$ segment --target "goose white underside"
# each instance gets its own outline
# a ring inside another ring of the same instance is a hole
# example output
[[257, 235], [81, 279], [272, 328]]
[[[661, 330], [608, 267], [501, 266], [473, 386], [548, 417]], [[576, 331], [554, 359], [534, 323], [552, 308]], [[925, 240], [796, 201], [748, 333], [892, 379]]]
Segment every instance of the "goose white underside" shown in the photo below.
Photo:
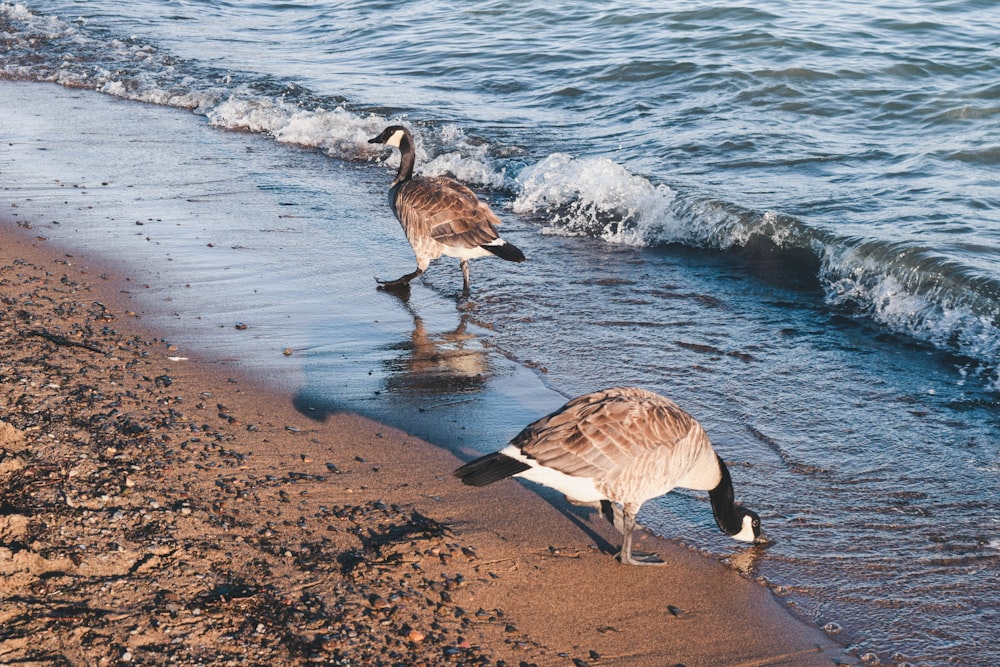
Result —
[[475, 246], [470, 248], [465, 248], [450, 246], [443, 246], [442, 254], [449, 257], [453, 257], [462, 260], [488, 256], [493, 254], [479, 246]]
[[607, 499], [605, 495], [600, 493], [591, 479], [571, 476], [550, 468], [539, 466], [537, 462], [525, 456], [517, 447], [510, 445], [501, 451], [505, 455], [523, 462], [532, 467], [514, 476], [540, 484], [564, 494], [570, 501], [580, 504], [595, 504]]

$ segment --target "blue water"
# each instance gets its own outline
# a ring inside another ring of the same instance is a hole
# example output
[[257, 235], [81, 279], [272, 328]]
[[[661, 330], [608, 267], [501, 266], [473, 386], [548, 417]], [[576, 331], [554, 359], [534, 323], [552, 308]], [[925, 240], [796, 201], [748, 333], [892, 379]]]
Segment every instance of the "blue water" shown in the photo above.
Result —
[[[742, 551], [714, 532], [702, 497], [680, 494], [647, 507], [644, 524], [759, 577], [800, 614], [825, 628], [859, 660], [887, 664], [1000, 664], [994, 635], [1000, 612], [1000, 129], [1000, 6], [993, 2], [867, 2], [686, 3], [682, 11], [649, 1], [589, 7], [582, 3], [256, 3], [40, 0], [0, 4], [0, 77], [31, 84], [0, 84], [8, 99], [0, 173], [17, 214], [57, 240], [98, 250], [112, 237], [129, 249], [119, 255], [183, 288], [172, 298], [178, 338], [195, 337], [198, 311], [259, 323], [256, 336], [233, 346], [228, 328], [196, 334], [198, 342], [230, 357], [258, 357], [290, 345], [303, 363], [281, 381], [298, 386], [303, 411], [358, 408], [468, 454], [493, 448], [567, 397], [618, 383], [638, 384], [666, 393], [699, 418], [733, 467], [738, 497], [759, 512], [778, 542], [762, 554]], [[407, 122], [418, 134], [418, 170], [458, 175], [491, 201], [505, 222], [504, 236], [526, 251], [528, 263], [473, 262], [474, 310], [456, 311], [457, 266], [439, 261], [404, 302], [372, 291], [372, 276], [396, 277], [413, 261], [383, 199], [396, 161], [365, 142], [389, 122]], [[52, 190], [54, 181], [87, 186], [86, 193]], [[67, 91], [56, 95], [39, 82], [57, 82]]]

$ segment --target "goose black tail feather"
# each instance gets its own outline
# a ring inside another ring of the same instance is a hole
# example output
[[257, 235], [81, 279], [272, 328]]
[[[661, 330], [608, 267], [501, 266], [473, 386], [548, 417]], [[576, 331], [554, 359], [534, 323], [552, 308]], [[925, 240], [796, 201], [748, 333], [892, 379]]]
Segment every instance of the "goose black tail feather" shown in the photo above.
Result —
[[531, 467], [525, 463], [498, 452], [481, 457], [466, 464], [457, 469], [453, 474], [465, 484], [478, 487], [484, 486], [524, 471]]
[[515, 262], [524, 262], [526, 258], [522, 251], [512, 244], [505, 242], [501, 244], [484, 244], [481, 247], [498, 257], [505, 260]]

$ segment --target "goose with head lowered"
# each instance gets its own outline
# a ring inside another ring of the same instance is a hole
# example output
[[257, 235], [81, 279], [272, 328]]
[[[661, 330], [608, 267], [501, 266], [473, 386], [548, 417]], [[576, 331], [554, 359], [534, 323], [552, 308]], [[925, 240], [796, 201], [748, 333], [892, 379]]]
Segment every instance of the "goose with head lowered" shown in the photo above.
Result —
[[525, 427], [503, 450], [479, 458], [458, 468], [454, 474], [466, 484], [479, 487], [514, 475], [560, 491], [574, 504], [598, 506], [624, 535], [618, 558], [623, 564], [663, 564], [657, 555], [633, 552], [632, 545], [637, 513], [644, 502], [679, 488], [708, 491], [716, 523], [723, 532], [740, 541], [766, 543], [757, 514], [736, 504], [730, 474], [722, 458], [717, 455], [700, 423], [669, 399], [641, 388], [620, 387], [578, 396], [558, 410]]
[[471, 189], [451, 178], [414, 176], [415, 154], [413, 138], [409, 130], [402, 126], [395, 125], [386, 128], [383, 132], [368, 141], [398, 148], [401, 154], [399, 170], [389, 189], [389, 202], [416, 255], [418, 269], [395, 280], [379, 281], [381, 288], [403, 287], [426, 271], [431, 261], [443, 255], [459, 258], [463, 276], [463, 294], [470, 294], [469, 259], [493, 255], [509, 261], [522, 262], [526, 257], [517, 247], [501, 238], [496, 228], [501, 222], [487, 204], [479, 200]]

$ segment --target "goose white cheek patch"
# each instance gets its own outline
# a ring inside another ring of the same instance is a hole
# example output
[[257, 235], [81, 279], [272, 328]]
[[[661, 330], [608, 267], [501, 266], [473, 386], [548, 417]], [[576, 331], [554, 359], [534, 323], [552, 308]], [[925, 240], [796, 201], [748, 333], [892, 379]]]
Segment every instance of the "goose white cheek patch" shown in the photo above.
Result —
[[402, 131], [397, 130], [397, 131], [393, 133], [385, 143], [390, 146], [394, 147], [399, 148], [404, 134]]

